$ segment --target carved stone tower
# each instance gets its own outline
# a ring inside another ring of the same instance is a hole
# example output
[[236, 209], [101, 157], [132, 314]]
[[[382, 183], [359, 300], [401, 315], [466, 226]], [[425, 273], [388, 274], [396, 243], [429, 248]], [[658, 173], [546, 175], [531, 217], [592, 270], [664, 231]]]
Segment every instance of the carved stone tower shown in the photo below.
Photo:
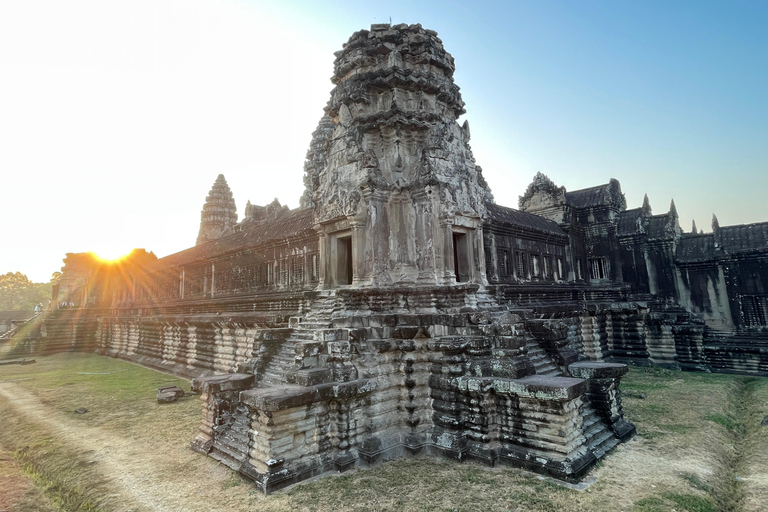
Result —
[[332, 81], [336, 85], [312, 141], [305, 166], [306, 191], [301, 203], [314, 208], [315, 229], [320, 234], [320, 282], [322, 288], [384, 286], [400, 283], [434, 285], [461, 282], [485, 283], [485, 264], [482, 230], [486, 202], [493, 199], [469, 148], [469, 124], [459, 125], [456, 119], [466, 111], [457, 86], [453, 82], [454, 62], [435, 32], [416, 25], [373, 25], [370, 29], [355, 33], [336, 56]]
[[218, 238], [225, 232], [234, 227], [237, 222], [237, 218], [236, 207], [232, 193], [222, 173], [217, 178], [212, 188], [207, 197], [201, 213], [201, 223], [196, 245]]

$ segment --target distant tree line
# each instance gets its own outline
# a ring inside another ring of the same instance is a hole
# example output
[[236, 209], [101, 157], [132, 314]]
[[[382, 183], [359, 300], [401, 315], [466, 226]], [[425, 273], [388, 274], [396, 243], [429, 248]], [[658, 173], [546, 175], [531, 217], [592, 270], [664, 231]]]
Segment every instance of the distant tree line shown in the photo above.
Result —
[[58, 276], [54, 275], [52, 281], [48, 283], [34, 283], [25, 275], [20, 272], [9, 272], [0, 276], [0, 311], [30, 311], [34, 310], [35, 306], [41, 303], [46, 308], [51, 297], [52, 283]]

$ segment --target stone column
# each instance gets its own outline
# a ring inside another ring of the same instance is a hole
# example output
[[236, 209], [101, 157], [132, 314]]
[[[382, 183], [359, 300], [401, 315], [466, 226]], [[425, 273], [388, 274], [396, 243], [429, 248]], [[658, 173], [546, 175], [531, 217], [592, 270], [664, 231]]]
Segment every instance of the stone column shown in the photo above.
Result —
[[364, 230], [365, 224], [364, 220], [348, 217], [349, 223], [351, 230], [351, 239], [352, 241], [350, 249], [352, 252], [352, 286], [358, 287], [367, 282], [369, 277], [365, 269], [365, 247], [367, 243], [366, 238], [366, 234]]
[[425, 190], [420, 190], [412, 194], [415, 203], [416, 215], [415, 232], [416, 264], [419, 271], [418, 280], [423, 282], [436, 283], [434, 239], [432, 235], [433, 229], [432, 225], [433, 219], [432, 215], [433, 209], [433, 205], [429, 196]]
[[443, 261], [443, 284], [452, 284], [456, 282], [454, 262], [453, 233], [452, 227], [453, 225], [453, 219], [441, 219], [440, 224], [443, 234], [443, 255], [442, 253]]
[[318, 225], [314, 227], [318, 234], [318, 250], [319, 254], [318, 256], [319, 260], [318, 269], [318, 284], [317, 289], [319, 290], [327, 288], [326, 278], [327, 272], [327, 259], [329, 251], [327, 246], [328, 240], [327, 234], [323, 231], [321, 226]]
[[389, 245], [390, 241], [389, 218], [386, 204], [388, 197], [387, 191], [375, 190], [367, 186], [362, 189], [362, 194], [366, 202], [367, 214], [364, 226], [364, 235], [366, 243], [365, 251], [362, 257], [365, 261], [365, 266], [368, 279], [375, 285], [385, 285], [391, 282], [389, 274]]

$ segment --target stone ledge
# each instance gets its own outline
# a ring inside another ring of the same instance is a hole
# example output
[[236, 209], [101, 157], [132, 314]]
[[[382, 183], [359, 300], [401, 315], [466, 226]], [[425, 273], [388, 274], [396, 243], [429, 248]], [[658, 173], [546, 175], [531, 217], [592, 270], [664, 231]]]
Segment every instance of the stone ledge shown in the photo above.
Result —
[[552, 376], [533, 375], [524, 378], [511, 380], [499, 379], [494, 380], [493, 385], [494, 391], [498, 394], [509, 394], [523, 397], [557, 401], [572, 400], [584, 394], [587, 390], [588, 385], [586, 380], [579, 378], [562, 377]]
[[197, 378], [192, 381], [192, 390], [207, 393], [212, 393], [224, 391], [231, 391], [247, 389], [254, 384], [254, 374], [245, 374], [236, 373], [232, 374], [218, 375]]
[[585, 361], [573, 363], [568, 366], [569, 371], [572, 376], [577, 378], [588, 379], [617, 378], [621, 377], [628, 372], [628, 365], [620, 363], [608, 363]]
[[376, 389], [376, 384], [373, 380], [365, 379], [361, 379], [342, 383], [335, 382], [308, 387], [292, 385], [267, 388], [255, 388], [240, 392], [240, 401], [251, 407], [268, 412], [293, 408], [306, 405], [323, 400], [337, 398], [349, 398], [370, 392]]

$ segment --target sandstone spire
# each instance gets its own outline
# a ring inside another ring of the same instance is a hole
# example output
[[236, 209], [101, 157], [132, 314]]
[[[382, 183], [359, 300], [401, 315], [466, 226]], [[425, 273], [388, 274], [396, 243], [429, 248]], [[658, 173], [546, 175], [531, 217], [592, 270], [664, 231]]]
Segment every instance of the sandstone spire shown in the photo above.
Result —
[[[326, 286], [351, 285], [361, 286], [397, 282], [447, 283], [464, 280], [482, 282], [485, 278], [483, 254], [474, 257], [466, 272], [454, 277], [456, 264], [452, 261], [454, 237], [460, 244], [461, 256], [480, 234], [483, 219], [492, 196], [469, 147], [469, 124], [456, 122], [465, 111], [458, 86], [453, 82], [454, 62], [435, 32], [416, 25], [378, 24], [354, 34], [336, 56], [332, 81], [336, 85], [311, 143], [305, 164], [305, 192], [300, 203], [314, 208], [314, 220], [318, 230], [327, 234], [323, 254], [328, 255], [320, 269]], [[347, 254], [347, 243], [354, 258], [340, 271], [332, 255]], [[329, 229], [343, 234], [334, 236]]]
[[212, 188], [207, 197], [201, 213], [201, 222], [200, 229], [196, 244], [198, 245], [211, 240], [218, 238], [225, 232], [234, 227], [237, 221], [236, 205], [231, 191], [227, 183], [223, 174], [219, 174]]
[[647, 193], [644, 196], [642, 206], [642, 210], [646, 215], [650, 215], [652, 214], [652, 210]]
[[670, 208], [668, 213], [673, 216], [677, 218], [678, 216], [675, 203], [674, 204], [674, 199], [672, 199], [670, 204]]

